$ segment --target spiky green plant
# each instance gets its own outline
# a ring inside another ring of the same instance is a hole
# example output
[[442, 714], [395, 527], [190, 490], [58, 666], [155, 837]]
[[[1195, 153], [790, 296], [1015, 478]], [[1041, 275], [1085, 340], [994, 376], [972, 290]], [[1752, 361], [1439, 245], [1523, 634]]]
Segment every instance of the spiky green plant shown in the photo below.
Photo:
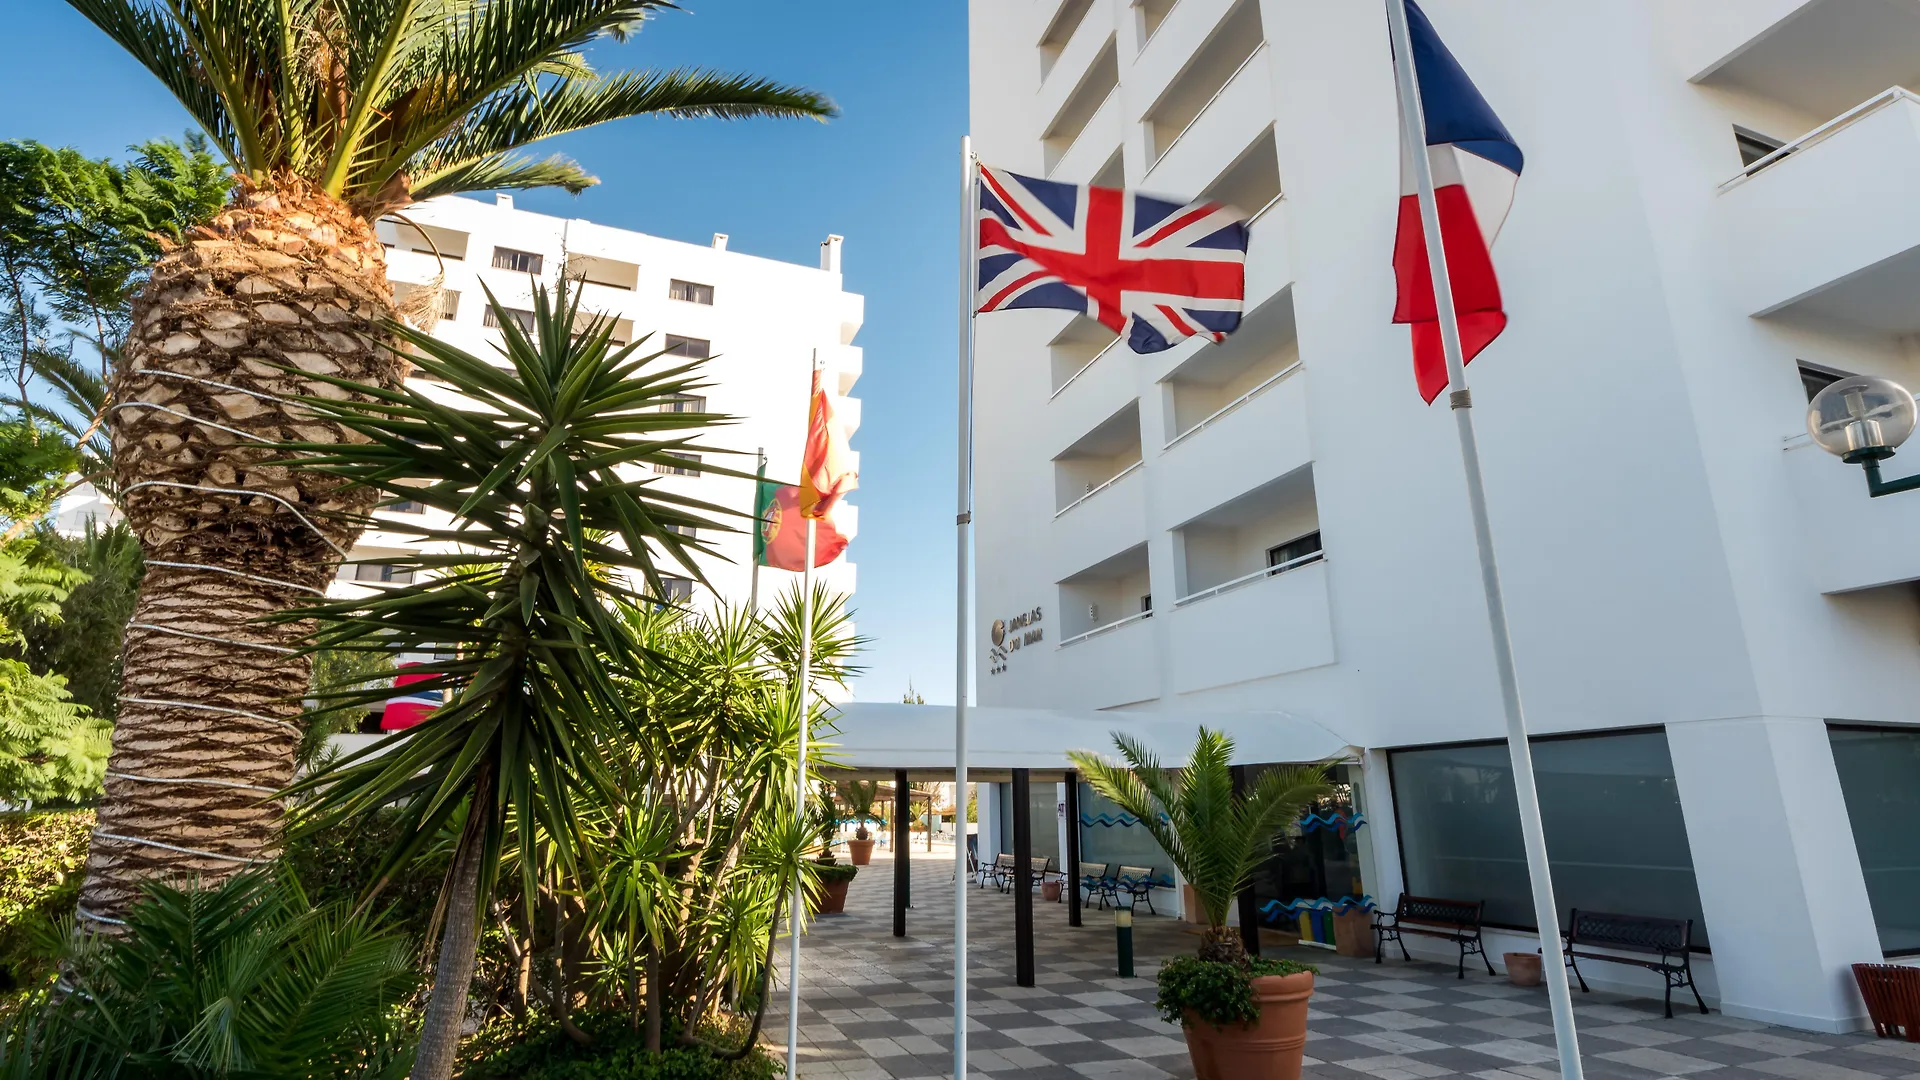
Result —
[[[700, 365], [636, 343], [613, 348], [611, 319], [587, 319], [564, 278], [555, 294], [536, 289], [531, 333], [495, 303], [505, 341], [505, 368], [410, 328], [396, 327], [423, 375], [460, 391], [455, 397], [414, 388], [370, 391], [368, 403], [312, 397], [306, 404], [365, 441], [295, 446], [307, 468], [451, 514], [450, 529], [392, 523], [449, 552], [403, 559], [415, 582], [367, 598], [308, 606], [289, 616], [320, 621], [312, 647], [447, 657], [420, 667], [420, 689], [448, 691], [448, 703], [388, 745], [347, 758], [295, 786], [316, 797], [302, 830], [326, 829], [402, 799], [403, 843], [390, 854], [389, 870], [403, 865], [445, 829], [457, 828], [439, 957], [415, 1078], [448, 1077], [474, 969], [476, 937], [505, 847], [517, 851], [522, 895], [533, 901], [546, 858], [571, 875], [581, 863], [579, 806], [604, 800], [612, 778], [600, 751], [606, 732], [635, 725], [616, 675], [641, 670], [636, 637], [612, 608], [616, 601], [649, 605], [665, 593], [656, 559], [667, 558], [698, 579], [694, 553], [713, 551], [705, 537], [727, 531], [729, 510], [669, 492], [639, 470], [689, 447], [698, 433], [727, 419], [713, 414], [660, 411], [658, 405], [701, 390]], [[322, 707], [372, 703], [388, 692], [378, 688], [321, 694]]]
[[1306, 807], [1332, 789], [1324, 765], [1292, 765], [1266, 769], [1245, 793], [1235, 794], [1231, 766], [1235, 743], [1227, 735], [1202, 726], [1184, 767], [1169, 771], [1139, 739], [1117, 731], [1112, 736], [1125, 764], [1082, 750], [1068, 754], [1089, 785], [1140, 821], [1198, 897], [1208, 922], [1200, 946], [1201, 959], [1244, 963], [1245, 951], [1238, 934], [1227, 927], [1229, 907], [1260, 864], [1271, 854], [1273, 838]]

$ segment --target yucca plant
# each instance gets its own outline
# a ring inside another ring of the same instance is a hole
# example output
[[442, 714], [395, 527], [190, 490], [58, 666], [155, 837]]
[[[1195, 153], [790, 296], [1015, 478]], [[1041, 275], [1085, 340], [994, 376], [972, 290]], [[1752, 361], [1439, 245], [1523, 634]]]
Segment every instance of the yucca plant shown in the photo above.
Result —
[[[614, 603], [650, 604], [665, 594], [655, 552], [699, 579], [694, 553], [714, 550], [698, 536], [730, 531], [727, 509], [663, 491], [642, 467], [664, 463], [726, 417], [658, 408], [706, 388], [696, 374], [702, 364], [633, 344], [613, 348], [611, 319], [586, 319], [564, 278], [555, 294], [536, 289], [531, 335], [495, 303], [505, 338], [505, 369], [411, 328], [394, 327], [432, 381], [462, 389], [458, 397], [414, 388], [368, 390], [369, 401], [308, 399], [306, 406], [352, 433], [348, 443], [295, 445], [309, 469], [353, 488], [417, 501], [452, 516], [452, 528], [408, 527], [429, 544], [455, 550], [403, 559], [416, 581], [360, 600], [312, 604], [286, 616], [320, 622], [309, 647], [444, 656], [419, 668], [421, 690], [447, 690], [447, 702], [396, 741], [340, 761], [291, 789], [315, 796], [302, 830], [327, 829], [401, 800], [402, 837], [387, 866], [398, 869], [449, 827], [459, 832], [446, 887], [443, 932], [414, 1080], [444, 1080], [450, 1073], [474, 970], [477, 930], [511, 833], [524, 897], [535, 897], [541, 858], [578, 873], [579, 804], [604, 801], [612, 778], [600, 754], [606, 732], [635, 724], [615, 675], [642, 669], [639, 645]], [[374, 702], [389, 692], [378, 688], [322, 694], [322, 707]]]
[[1169, 772], [1140, 740], [1117, 731], [1112, 736], [1125, 764], [1082, 750], [1068, 755], [1092, 788], [1138, 819], [1198, 897], [1208, 923], [1199, 947], [1200, 959], [1245, 964], [1247, 954], [1237, 931], [1227, 926], [1228, 910], [1260, 864], [1272, 854], [1274, 837], [1298, 817], [1303, 809], [1332, 789], [1324, 765], [1292, 765], [1266, 769], [1245, 792], [1235, 794], [1231, 769], [1235, 743], [1226, 735], [1202, 726], [1185, 766]]
[[0, 1076], [8, 1080], [191, 1080], [208, 1076], [240, 1080], [400, 1080], [409, 1072], [411, 1031], [402, 1005], [415, 990], [414, 945], [376, 913], [351, 911], [345, 904], [314, 906], [291, 874], [255, 871], [207, 888], [147, 884], [117, 936], [71, 934], [71, 928], [49, 928], [47, 944], [63, 953], [61, 987], [43, 991], [14, 1015], [0, 1036]]
[[583, 51], [595, 39], [623, 40], [667, 0], [69, 0], [70, 4], [149, 70], [199, 124], [236, 175], [233, 199], [158, 261], [132, 309], [132, 329], [112, 377], [111, 443], [115, 486], [149, 564], [127, 642], [114, 759], [83, 895], [84, 910], [111, 919], [147, 877], [194, 873], [213, 880], [272, 852], [281, 837], [282, 803], [260, 797], [292, 780], [299, 731], [294, 722], [311, 668], [296, 624], [261, 620], [326, 587], [376, 491], [286, 460], [277, 445], [296, 440], [330, 447], [362, 438], [340, 417], [298, 403], [316, 393], [366, 403], [399, 386], [407, 363], [394, 349], [393, 302], [375, 222], [421, 199], [468, 191], [555, 186], [578, 192], [595, 180], [573, 162], [519, 153], [541, 139], [644, 113], [686, 117], [828, 117], [835, 110], [821, 95], [754, 77], [692, 70], [599, 74]]

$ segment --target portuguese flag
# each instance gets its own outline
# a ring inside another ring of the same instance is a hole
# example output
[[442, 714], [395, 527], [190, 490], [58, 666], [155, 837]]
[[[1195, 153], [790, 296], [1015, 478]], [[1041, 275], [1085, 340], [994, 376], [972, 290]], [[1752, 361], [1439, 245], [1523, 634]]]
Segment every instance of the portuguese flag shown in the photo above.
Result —
[[[757, 485], [755, 512], [758, 524], [754, 540], [754, 559], [757, 564], [795, 572], [803, 571], [806, 557], [806, 522], [800, 511], [801, 489], [794, 485], [781, 485], [765, 480], [763, 475]], [[838, 532], [830, 515], [817, 519], [813, 565], [817, 568], [831, 563], [843, 553], [849, 540]]]

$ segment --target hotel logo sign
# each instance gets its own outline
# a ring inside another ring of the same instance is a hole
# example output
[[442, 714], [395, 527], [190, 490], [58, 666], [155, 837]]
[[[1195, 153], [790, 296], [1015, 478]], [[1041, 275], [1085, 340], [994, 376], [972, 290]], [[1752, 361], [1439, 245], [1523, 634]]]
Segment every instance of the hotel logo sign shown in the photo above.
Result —
[[1036, 607], [1011, 617], [994, 620], [990, 627], [989, 675], [995, 675], [1005, 672], [1010, 654], [1043, 641], [1042, 608]]

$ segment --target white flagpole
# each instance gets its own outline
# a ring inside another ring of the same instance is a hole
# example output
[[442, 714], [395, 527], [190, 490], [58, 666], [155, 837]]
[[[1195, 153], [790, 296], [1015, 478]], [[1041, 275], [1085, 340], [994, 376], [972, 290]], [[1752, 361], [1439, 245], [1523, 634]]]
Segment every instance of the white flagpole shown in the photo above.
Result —
[[968, 925], [967, 916], [969, 885], [965, 826], [968, 777], [967, 710], [970, 673], [969, 601], [969, 545], [972, 517], [973, 416], [972, 411], [974, 351], [973, 281], [977, 235], [977, 163], [972, 153], [970, 135], [962, 140], [961, 254], [958, 368], [958, 442], [956, 543], [955, 786], [956, 822], [954, 936], [954, 1007], [953, 1078], [966, 1080], [967, 1068]]
[[1449, 402], [1456, 421], [1505, 717], [1515, 788], [1562, 1077], [1566, 1080], [1582, 1080], [1582, 1069], [1533, 768], [1489, 522], [1458, 325], [1445, 256], [1431, 167], [1424, 136], [1424, 113], [1413, 63], [1405, 0], [1386, 0], [1403, 134], [1403, 151], [1413, 168], [1450, 389]]
[[[801, 652], [799, 672], [800, 716], [798, 762], [796, 774], [796, 812], [804, 826], [805, 820], [808, 741], [810, 717], [810, 693], [813, 597], [811, 589], [817, 527], [817, 519], [809, 514], [806, 518], [806, 537], [802, 576]], [[786, 1076], [791, 1080], [798, 1077], [798, 1051], [801, 974], [801, 935], [804, 899], [802, 878], [797, 873], [791, 899], [789, 957], [789, 991]], [[813, 397], [810, 385], [808, 400], [810, 428]], [[814, 371], [818, 371], [817, 349], [814, 358]]]

